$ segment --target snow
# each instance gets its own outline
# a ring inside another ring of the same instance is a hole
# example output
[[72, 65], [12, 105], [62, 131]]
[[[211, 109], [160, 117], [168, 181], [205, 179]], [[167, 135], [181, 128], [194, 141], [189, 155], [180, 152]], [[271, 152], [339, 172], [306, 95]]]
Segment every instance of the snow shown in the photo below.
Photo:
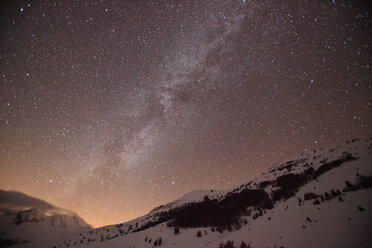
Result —
[[[360, 140], [355, 139], [333, 149], [307, 150], [299, 156], [274, 167], [270, 168], [268, 172], [247, 183], [232, 189], [224, 190], [196, 190], [188, 193], [174, 201], [154, 209], [148, 214], [126, 223], [97, 228], [76, 231], [63, 234], [64, 237], [53, 236], [54, 244], [58, 247], [74, 247], [78, 246], [97, 247], [154, 247], [154, 241], [161, 238], [162, 242], [161, 247], [191, 248], [196, 247], [218, 247], [220, 243], [232, 239], [237, 247], [243, 240], [252, 247], [319, 247], [365, 247], [372, 243], [370, 232], [372, 228], [372, 188], [362, 188], [348, 189], [346, 181], [357, 186], [359, 176], [372, 176], [372, 137], [366, 137]], [[173, 227], [167, 227], [167, 221], [161, 219], [162, 214], [181, 207], [185, 207], [203, 201], [206, 195], [211, 200], [216, 199], [220, 201], [232, 194], [237, 194], [246, 189], [264, 189], [270, 197], [280, 187], [275, 184], [278, 177], [290, 174], [300, 174], [311, 167], [316, 171], [323, 166], [334, 161], [342, 161], [324, 173], [310, 179], [300, 186], [293, 196], [288, 199], [276, 201], [273, 208], [260, 210], [249, 207], [251, 214], [247, 216], [241, 216], [242, 228], [232, 227], [231, 231], [225, 230], [221, 233], [216, 231], [212, 231], [212, 227], [188, 228], [180, 228], [180, 233], [175, 235]], [[304, 200], [305, 193], [311, 193], [318, 195], [318, 199], [325, 198], [326, 193], [330, 195], [327, 199], [323, 199], [319, 204], [315, 204], [315, 199]], [[46, 247], [36, 243], [28, 243], [19, 247]], [[38, 229], [41, 232], [50, 232], [54, 227], [47, 230]], [[197, 237], [198, 230], [202, 233], [202, 237]], [[261, 211], [262, 215], [257, 217], [256, 213]], [[24, 223], [31, 226], [35, 223]], [[334, 195], [330, 194], [333, 189]]]
[[90, 226], [86, 223], [77, 215], [71, 211], [59, 208], [39, 199], [31, 197], [19, 192], [11, 191], [5, 191], [1, 190], [0, 193], [1, 198], [0, 201], [0, 240], [3, 244], [7, 240], [16, 243], [24, 243], [19, 245], [14, 245], [11, 247], [46, 247], [50, 246], [58, 240], [68, 237], [79, 231], [90, 230]]
[[[372, 239], [370, 235], [370, 230], [372, 230], [372, 204], [371, 189], [349, 193], [342, 203], [335, 198], [320, 205], [314, 206], [311, 201], [306, 201], [304, 205], [298, 206], [297, 198], [292, 198], [287, 201], [282, 202], [271, 211], [245, 226], [240, 230], [234, 232], [220, 240], [211, 243], [208, 247], [218, 247], [219, 243], [229, 240], [234, 240], [237, 245], [243, 241], [250, 243], [252, 247], [278, 247], [283, 246], [287, 248], [296, 247], [312, 247], [316, 248], [329, 247], [366, 247], [366, 244], [371, 243]], [[358, 210], [358, 206], [370, 207], [363, 212]], [[311, 222], [307, 221], [307, 217], [311, 218]]]
[[38, 209], [32, 209], [19, 212], [8, 212], [5, 214], [0, 215], [0, 240], [4, 240], [11, 239], [26, 243], [19, 246], [15, 245], [11, 247], [47, 247], [47, 245], [52, 245], [56, 240], [63, 239], [79, 231], [91, 229], [90, 227], [82, 226], [80, 224], [75, 216], [59, 215], [48, 216], [42, 211]]
[[217, 199], [222, 196], [227, 194], [227, 193], [231, 191], [231, 189], [229, 190], [195, 190], [187, 193], [180, 198], [174, 201], [164, 205], [151, 211], [152, 214], [162, 212], [160, 211], [165, 211], [179, 207], [183, 206], [191, 202], [195, 202], [194, 203], [203, 201], [205, 196], [207, 196], [210, 200], [215, 199]]

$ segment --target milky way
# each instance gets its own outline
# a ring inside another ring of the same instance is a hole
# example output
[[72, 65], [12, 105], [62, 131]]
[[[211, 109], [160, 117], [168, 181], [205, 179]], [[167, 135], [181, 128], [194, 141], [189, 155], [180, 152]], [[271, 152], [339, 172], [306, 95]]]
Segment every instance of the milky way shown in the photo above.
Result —
[[76, 212], [95, 226], [124, 222], [145, 213], [194, 189], [227, 188], [249, 181], [273, 165], [297, 155], [304, 150], [337, 145], [347, 139], [368, 134], [372, 125], [371, 102], [371, 27], [369, 2], [317, 1], [102, 1], [10, 1], [1, 3], [0, 104], [0, 188], [20, 191]]

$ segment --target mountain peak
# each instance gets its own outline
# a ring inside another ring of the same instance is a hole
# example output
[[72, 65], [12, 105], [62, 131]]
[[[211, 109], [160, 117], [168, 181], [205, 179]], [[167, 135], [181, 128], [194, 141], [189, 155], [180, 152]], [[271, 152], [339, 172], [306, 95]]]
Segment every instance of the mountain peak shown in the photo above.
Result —
[[23, 244], [27, 247], [45, 247], [46, 244], [51, 244], [60, 238], [60, 237], [84, 230], [90, 230], [90, 226], [76, 214], [68, 210], [56, 207], [44, 201], [27, 195], [20, 192], [12, 191], [6, 191], [0, 190], [0, 244], [3, 242], [10, 245]]
[[[331, 149], [308, 150], [297, 157], [275, 166], [253, 180], [232, 189], [222, 190], [194, 190], [171, 202], [156, 208], [146, 215], [125, 223], [98, 228], [88, 232], [83, 232], [80, 236], [71, 238], [71, 242], [63, 241], [70, 245], [73, 243], [89, 245], [96, 247], [114, 247], [123, 244], [134, 247], [151, 247], [160, 244], [165, 247], [218, 247], [221, 242], [235, 241], [237, 245], [243, 241], [253, 247], [302, 247], [306, 246], [317, 247], [362, 247], [370, 243], [370, 234], [362, 230], [370, 230], [372, 221], [370, 210], [367, 206], [372, 206], [372, 199], [366, 196], [372, 191], [372, 136], [359, 139], [353, 139]], [[345, 233], [353, 233], [360, 238], [352, 244]]]

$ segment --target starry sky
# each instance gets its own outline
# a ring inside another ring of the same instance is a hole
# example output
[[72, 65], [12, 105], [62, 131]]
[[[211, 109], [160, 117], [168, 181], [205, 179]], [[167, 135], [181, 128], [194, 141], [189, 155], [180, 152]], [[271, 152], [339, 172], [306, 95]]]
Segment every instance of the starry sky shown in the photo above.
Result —
[[124, 222], [144, 214], [159, 205], [176, 199], [189, 191], [197, 189], [224, 189], [247, 182], [274, 165], [296, 156], [306, 149], [335, 146], [350, 138], [370, 134], [372, 124], [371, 41], [372, 29], [368, 1], [306, 1], [192, 0], [184, 1], [152, 0], [46, 1], [0, 1], [0, 189], [17, 190], [76, 212], [90, 224], [98, 226]]

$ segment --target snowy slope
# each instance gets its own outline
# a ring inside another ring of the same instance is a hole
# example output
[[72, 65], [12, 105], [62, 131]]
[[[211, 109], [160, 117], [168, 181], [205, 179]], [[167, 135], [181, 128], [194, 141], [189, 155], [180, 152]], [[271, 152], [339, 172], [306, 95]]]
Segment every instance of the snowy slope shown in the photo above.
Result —
[[[369, 234], [372, 229], [372, 136], [361, 139], [354, 139], [330, 150], [307, 151], [295, 158], [280, 165], [270, 168], [268, 172], [247, 183], [233, 189], [221, 191], [209, 190], [198, 190], [189, 193], [177, 200], [154, 209], [149, 214], [126, 223], [98, 228], [73, 235], [55, 244], [58, 247], [86, 245], [90, 247], [155, 247], [161, 237], [161, 247], [218, 247], [221, 242], [234, 241], [237, 247], [243, 241], [255, 247], [368, 247], [372, 240]], [[175, 226], [179, 226], [179, 234], [174, 233]]]
[[89, 225], [77, 215], [71, 211], [59, 208], [39, 199], [34, 198], [19, 192], [11, 191], [6, 191], [0, 190], [0, 246], [23, 247], [49, 247], [58, 240], [71, 236], [73, 233], [91, 229]]

